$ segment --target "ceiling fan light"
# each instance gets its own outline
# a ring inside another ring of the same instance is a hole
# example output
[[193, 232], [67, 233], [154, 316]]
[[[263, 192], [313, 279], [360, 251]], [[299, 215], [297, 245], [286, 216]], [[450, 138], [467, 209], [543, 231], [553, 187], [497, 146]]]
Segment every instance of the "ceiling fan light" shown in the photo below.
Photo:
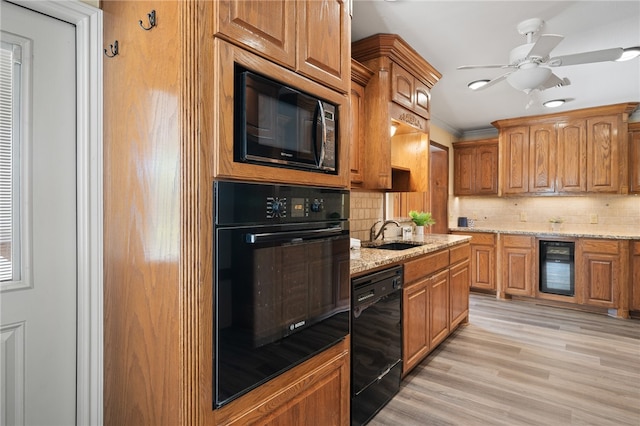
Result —
[[534, 90], [542, 84], [551, 76], [552, 72], [549, 68], [543, 67], [534, 67], [532, 68], [521, 68], [510, 74], [507, 78], [508, 83], [518, 90], [524, 91], [525, 90]]
[[556, 99], [554, 100], [550, 100], [543, 103], [543, 107], [544, 106], [548, 108], [555, 108], [560, 106], [564, 104], [566, 100], [562, 99]]
[[640, 47], [636, 46], [638, 47], [632, 47], [623, 49], [623, 52], [620, 58], [616, 59], [616, 61], [627, 61], [635, 58], [639, 56], [640, 56]]
[[472, 90], [477, 90], [482, 87], [486, 85], [491, 80], [483, 79], [481, 80], [476, 80], [469, 83], [468, 84], [468, 88]]

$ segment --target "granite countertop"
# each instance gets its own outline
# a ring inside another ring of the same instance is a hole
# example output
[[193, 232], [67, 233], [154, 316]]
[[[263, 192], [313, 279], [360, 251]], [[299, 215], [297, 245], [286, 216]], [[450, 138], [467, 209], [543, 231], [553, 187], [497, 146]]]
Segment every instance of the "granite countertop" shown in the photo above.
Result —
[[549, 227], [537, 226], [530, 226], [525, 229], [521, 229], [517, 226], [497, 226], [475, 227], [471, 228], [463, 227], [450, 228], [450, 232], [479, 233], [518, 234], [523, 235], [568, 237], [591, 238], [614, 239], [625, 239], [629, 240], [640, 239], [640, 230], [635, 227], [631, 227], [627, 230], [623, 231], [617, 230], [608, 230], [604, 227], [586, 226], [582, 227], [574, 226], [561, 227], [560, 231], [552, 231]]
[[[402, 239], [398, 237], [391, 239], [380, 240], [373, 243], [362, 242], [363, 246], [359, 249], [352, 249], [350, 259], [350, 269], [351, 275], [354, 275], [371, 270], [376, 269], [382, 266], [394, 264], [422, 255], [443, 249], [468, 241], [472, 238], [468, 236], [441, 234], [428, 234], [423, 236], [414, 236], [413, 239]], [[364, 245], [380, 245], [391, 242], [402, 242], [416, 244], [415, 248], [410, 248], [402, 250], [389, 250], [366, 247]]]

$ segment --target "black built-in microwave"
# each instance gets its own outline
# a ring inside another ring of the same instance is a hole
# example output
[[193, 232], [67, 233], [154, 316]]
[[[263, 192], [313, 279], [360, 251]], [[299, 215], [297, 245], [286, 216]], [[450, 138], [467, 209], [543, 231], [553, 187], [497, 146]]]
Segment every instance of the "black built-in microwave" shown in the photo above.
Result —
[[234, 161], [334, 174], [338, 172], [336, 129], [338, 122], [338, 109], [335, 105], [296, 89], [244, 68], [236, 64], [235, 69], [234, 112]]

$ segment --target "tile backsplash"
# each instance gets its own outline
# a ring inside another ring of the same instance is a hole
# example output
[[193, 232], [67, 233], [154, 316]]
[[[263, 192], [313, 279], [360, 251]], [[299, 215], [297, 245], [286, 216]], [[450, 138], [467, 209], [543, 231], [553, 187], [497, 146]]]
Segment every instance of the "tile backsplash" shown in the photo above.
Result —
[[475, 227], [500, 227], [507, 226], [519, 229], [536, 228], [548, 226], [550, 217], [560, 217], [563, 221], [563, 229], [569, 231], [585, 231], [596, 227], [607, 230], [624, 232], [635, 229], [640, 231], [640, 196], [604, 195], [596, 196], [564, 197], [533, 197], [511, 198], [487, 197], [449, 197], [449, 227], [457, 227], [457, 217], [463, 216], [475, 220]]
[[[539, 229], [548, 227], [550, 218], [559, 217], [563, 220], [562, 229], [566, 231], [588, 231], [595, 228], [617, 232], [640, 231], [640, 195], [607, 195], [567, 197], [563, 196], [545, 197], [456, 197], [449, 195], [449, 227], [453, 228], [457, 227], [457, 217], [464, 216], [475, 220], [475, 227], [483, 227], [521, 229]], [[384, 218], [385, 204], [385, 193], [376, 192], [351, 191], [350, 214], [351, 237], [366, 241], [370, 239], [369, 230], [375, 222]]]
[[379, 192], [372, 192], [354, 191], [352, 190], [350, 194], [350, 233], [352, 238], [356, 238], [364, 241], [368, 241], [370, 237], [369, 232], [372, 225], [377, 221], [383, 219], [384, 215], [384, 194]]

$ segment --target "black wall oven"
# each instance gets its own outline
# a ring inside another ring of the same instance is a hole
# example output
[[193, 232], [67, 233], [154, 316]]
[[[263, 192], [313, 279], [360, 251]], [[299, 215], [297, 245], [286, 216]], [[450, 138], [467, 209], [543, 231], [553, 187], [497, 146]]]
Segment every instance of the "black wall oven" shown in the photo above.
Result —
[[215, 242], [214, 265], [215, 274], [214, 303], [214, 409], [225, 404], [343, 339], [349, 332], [350, 298], [349, 239], [349, 192], [344, 190], [326, 188], [219, 181], [214, 183], [214, 236]]

